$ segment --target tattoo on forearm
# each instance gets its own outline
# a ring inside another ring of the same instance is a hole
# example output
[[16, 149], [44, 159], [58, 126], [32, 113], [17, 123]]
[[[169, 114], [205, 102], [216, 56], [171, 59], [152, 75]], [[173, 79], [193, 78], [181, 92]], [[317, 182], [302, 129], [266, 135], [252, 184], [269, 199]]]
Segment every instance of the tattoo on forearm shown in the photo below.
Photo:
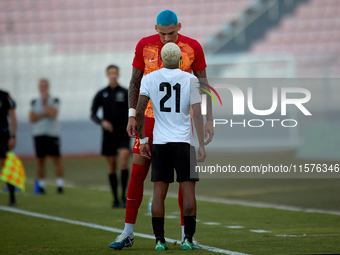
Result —
[[133, 68], [131, 80], [130, 81], [128, 94], [129, 108], [134, 108], [135, 110], [137, 105], [139, 93], [140, 88], [141, 80], [143, 76], [143, 70], [140, 70], [136, 68]]
[[[144, 121], [142, 120], [138, 122], [137, 127], [138, 132], [141, 136], [142, 132], [144, 125]], [[144, 119], [144, 115], [143, 113], [143, 117]]]
[[206, 79], [207, 78], [206, 73], [206, 69], [204, 69], [200, 71], [195, 71], [193, 72], [195, 76], [199, 79]]
[[212, 111], [212, 102], [211, 97], [207, 97], [207, 111], [206, 120], [213, 120]]
[[144, 128], [144, 113], [148, 103], [149, 99], [147, 96], [140, 95], [139, 98], [137, 106], [136, 114], [137, 128], [139, 134], [141, 134]]
[[[205, 84], [208, 84], [208, 82], [206, 73], [206, 69], [204, 69], [200, 71], [194, 71], [194, 75], [199, 79], [199, 81]], [[206, 120], [213, 120], [212, 111], [212, 102], [211, 97], [207, 97], [207, 111]], [[211, 90], [208, 88], [204, 88], [207, 89], [209, 91]], [[203, 93], [205, 93], [204, 91]]]

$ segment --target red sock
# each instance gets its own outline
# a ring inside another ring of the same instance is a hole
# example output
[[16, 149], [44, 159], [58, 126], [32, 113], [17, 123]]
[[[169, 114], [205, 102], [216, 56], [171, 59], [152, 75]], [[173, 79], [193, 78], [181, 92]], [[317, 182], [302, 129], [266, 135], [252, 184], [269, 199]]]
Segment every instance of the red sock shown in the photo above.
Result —
[[179, 186], [178, 197], [178, 203], [180, 208], [181, 220], [181, 226], [184, 226], [184, 222], [183, 207], [183, 196], [180, 188]]
[[143, 199], [144, 181], [148, 173], [149, 167], [150, 166], [146, 167], [140, 165], [134, 164], [133, 164], [131, 172], [130, 180], [127, 193], [127, 199], [126, 210], [125, 223], [135, 224], [139, 208]]

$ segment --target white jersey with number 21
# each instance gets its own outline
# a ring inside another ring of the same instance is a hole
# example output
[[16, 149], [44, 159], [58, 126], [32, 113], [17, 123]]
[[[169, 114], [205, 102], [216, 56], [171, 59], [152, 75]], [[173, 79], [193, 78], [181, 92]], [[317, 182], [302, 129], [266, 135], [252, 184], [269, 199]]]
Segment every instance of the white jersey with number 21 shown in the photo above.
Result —
[[190, 113], [190, 106], [201, 102], [201, 97], [198, 90], [199, 84], [198, 79], [193, 75], [179, 69], [171, 69], [163, 68], [144, 76], [141, 82], [140, 94], [149, 97], [152, 103], [155, 122], [153, 133], [153, 144], [164, 144], [172, 142], [179, 142], [190, 143], [191, 128]]

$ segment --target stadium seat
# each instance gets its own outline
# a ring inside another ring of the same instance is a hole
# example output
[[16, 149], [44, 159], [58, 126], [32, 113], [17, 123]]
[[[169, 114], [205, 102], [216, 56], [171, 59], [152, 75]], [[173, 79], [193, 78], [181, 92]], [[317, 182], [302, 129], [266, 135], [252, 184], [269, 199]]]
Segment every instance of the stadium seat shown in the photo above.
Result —
[[[335, 61], [329, 61], [335, 53], [339, 52], [340, 46], [340, 19], [338, 14], [340, 13], [340, 1], [334, 0], [312, 0], [302, 4], [295, 10], [293, 14], [286, 16], [277, 27], [268, 32], [266, 36], [260, 41], [256, 42], [251, 49], [251, 53], [256, 55], [263, 54], [282, 54], [295, 56], [297, 62], [296, 66], [297, 70], [297, 76], [305, 77], [307, 73], [312, 73], [316, 76], [325, 74], [323, 68], [326, 62], [330, 64], [329, 70], [330, 75], [338, 76], [334, 71], [339, 67], [339, 63]], [[314, 59], [309, 57], [314, 55]]]
[[[80, 0], [68, 1], [34, 1], [28, 0], [22, 2], [10, 1], [0, 1], [0, 31], [5, 35], [0, 37], [0, 43], [18, 43], [22, 42], [37, 43], [50, 43], [60, 50], [65, 49], [72, 49], [76, 51], [83, 50], [92, 52], [102, 48], [104, 44], [116, 45], [109, 50], [122, 51], [132, 51], [137, 41], [142, 37], [152, 34], [156, 16], [162, 9], [172, 9], [178, 13], [179, 19], [183, 24], [182, 32], [201, 41], [202, 44], [212, 35], [219, 31], [220, 26], [233, 19], [242, 10], [251, 4], [251, 0], [240, 0], [222, 1], [218, 0], [204, 1], [189, 0], [185, 2], [185, 7], [178, 8], [184, 3], [180, 0], [174, 0], [170, 4], [153, 0], [145, 1], [131, 0], [127, 6], [125, 1], [84, 1]], [[8, 13], [12, 14], [10, 21], [6, 17]], [[12, 31], [8, 32], [8, 26], [13, 26]], [[77, 43], [82, 47], [76, 47]], [[145, 31], [144, 27], [150, 28]]]

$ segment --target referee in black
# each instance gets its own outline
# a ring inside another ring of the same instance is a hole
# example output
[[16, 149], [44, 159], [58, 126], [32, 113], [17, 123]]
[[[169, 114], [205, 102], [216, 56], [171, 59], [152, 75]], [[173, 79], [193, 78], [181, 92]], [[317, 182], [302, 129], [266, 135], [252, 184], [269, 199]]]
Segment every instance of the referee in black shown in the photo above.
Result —
[[[109, 82], [108, 86], [98, 92], [94, 98], [91, 109], [91, 119], [96, 123], [102, 126], [103, 131], [102, 144], [102, 155], [105, 156], [109, 167], [109, 181], [114, 199], [111, 208], [126, 207], [126, 190], [128, 182], [128, 160], [130, 152], [130, 139], [126, 131], [126, 127], [128, 122], [128, 90], [120, 86], [117, 81], [119, 76], [119, 68], [115, 65], [109, 65], [106, 70], [106, 74]], [[121, 176], [122, 196], [119, 202], [117, 191], [116, 159], [117, 152], [119, 159], [119, 166], [121, 170]], [[100, 107], [103, 109], [103, 120], [98, 117], [97, 112]]]
[[[5, 160], [7, 151], [13, 150], [16, 144], [16, 138], [17, 122], [15, 112], [15, 103], [7, 92], [0, 90], [0, 164], [2, 169]], [[10, 199], [9, 204], [11, 206], [15, 206], [16, 204], [14, 190], [14, 186], [8, 183], [7, 183], [10, 195]], [[8, 117], [10, 120], [11, 128], [9, 128], [9, 124]]]

